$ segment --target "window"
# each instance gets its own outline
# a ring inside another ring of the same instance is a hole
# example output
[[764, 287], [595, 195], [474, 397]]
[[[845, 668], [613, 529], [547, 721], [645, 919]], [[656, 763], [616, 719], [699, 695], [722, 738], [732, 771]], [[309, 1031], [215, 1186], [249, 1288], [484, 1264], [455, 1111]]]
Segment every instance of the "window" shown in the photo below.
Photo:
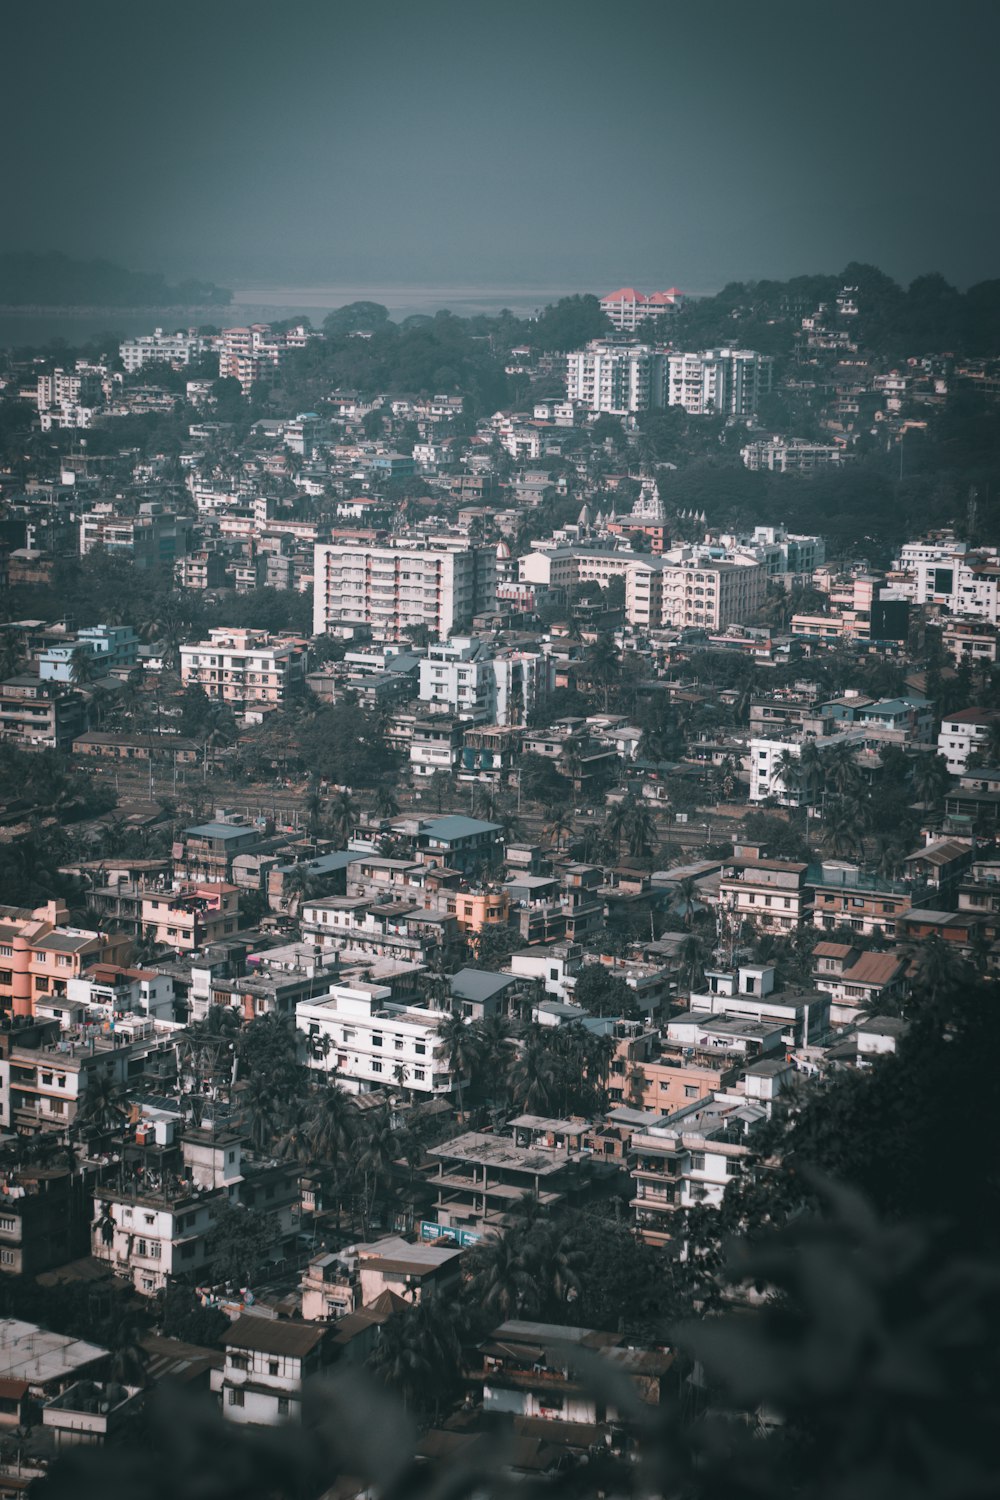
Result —
[[690, 1169], [693, 1171], [705, 1171], [706, 1156], [704, 1152], [692, 1152], [690, 1160]]
[[416, 1068], [414, 1071], [414, 1080], [423, 1082], [425, 1078], [425, 1070], [421, 1068]]
[[249, 1359], [247, 1353], [238, 1352], [230, 1353], [229, 1362], [232, 1368], [242, 1371], [249, 1370]]
[[0, 1232], [9, 1233], [14, 1233], [18, 1222], [16, 1216], [8, 1215], [0, 1216]]
[[290, 1407], [289, 1397], [279, 1397], [277, 1401], [277, 1412], [280, 1417], [288, 1416]]
[[426, 1051], [426, 1044], [419, 1042], [415, 1044], [415, 1052], [419, 1055], [425, 1055]]
[[147, 1257], [147, 1241], [143, 1238], [141, 1238], [136, 1241], [136, 1254], [142, 1257]]
[[229, 1388], [228, 1393], [228, 1405], [236, 1407], [243, 1407], [245, 1395], [243, 1389]]
[[279, 1361], [276, 1359], [270, 1359], [268, 1366], [269, 1375], [275, 1377], [279, 1375]]
[[8, 1249], [3, 1249], [0, 1253], [0, 1264], [7, 1265], [13, 1265], [16, 1259], [14, 1250]]
[[739, 1160], [731, 1158], [726, 1158], [726, 1174], [728, 1178], [739, 1174], [741, 1169], [741, 1164]]
[[684, 1085], [684, 1097], [687, 1099], [695, 1099], [699, 1097], [699, 1091], [697, 1086], [693, 1085]]
[[383, 1034], [373, 1033], [372, 1038], [372, 1042], [373, 1046], [381, 1047], [383, 1044]]
[[146, 1213], [144, 1216], [144, 1220], [145, 1224], [150, 1226], [155, 1223], [155, 1214]]

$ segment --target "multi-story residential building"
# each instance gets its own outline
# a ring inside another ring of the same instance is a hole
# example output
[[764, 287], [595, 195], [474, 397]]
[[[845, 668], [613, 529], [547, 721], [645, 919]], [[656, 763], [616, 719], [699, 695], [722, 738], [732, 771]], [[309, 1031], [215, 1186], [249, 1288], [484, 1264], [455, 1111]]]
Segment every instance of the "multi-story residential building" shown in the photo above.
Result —
[[802, 863], [766, 859], [745, 858], [725, 863], [720, 876], [719, 891], [720, 917], [737, 933], [742, 922], [748, 922], [761, 930], [778, 934], [787, 933], [798, 926], [807, 914], [810, 894], [806, 881], [808, 866]]
[[412, 902], [380, 902], [375, 898], [332, 897], [306, 901], [302, 913], [303, 936], [328, 953], [344, 953], [357, 958], [383, 958], [418, 964], [430, 954], [448, 949], [458, 938], [456, 918], [444, 913], [428, 911]]
[[181, 830], [175, 838], [172, 847], [172, 856], [175, 878], [179, 880], [200, 880], [233, 882], [233, 863], [237, 856], [273, 846], [263, 829], [252, 825], [228, 822], [221, 819]]
[[812, 924], [827, 933], [842, 927], [863, 936], [891, 940], [897, 936], [901, 919], [913, 904], [914, 883], [888, 879], [863, 872], [855, 865], [843, 861], [829, 860], [808, 869], [807, 882], [813, 894]]
[[96, 410], [104, 403], [103, 375], [100, 370], [80, 365], [70, 372], [57, 367], [51, 374], [41, 375], [37, 378], [36, 397], [41, 431], [91, 427]]
[[403, 640], [411, 627], [425, 626], [433, 638], [444, 640], [480, 613], [495, 607], [496, 548], [470, 546], [467, 538], [448, 538], [425, 543], [398, 537], [387, 543], [353, 541], [316, 545], [314, 560], [314, 634], [367, 628], [378, 642]]
[[278, 708], [303, 687], [307, 655], [305, 643], [298, 637], [274, 636], [262, 630], [216, 628], [210, 631], [208, 640], [181, 646], [181, 681], [186, 686], [200, 686], [212, 700], [229, 705], [237, 714]]
[[975, 618], [1000, 625], [1000, 553], [996, 547], [972, 547], [968, 542], [957, 540], [952, 532], [942, 532], [904, 545], [892, 568], [903, 575], [896, 583], [901, 596], [919, 605], [938, 605], [954, 616]]
[[671, 353], [668, 357], [666, 404], [682, 406], [689, 414], [752, 417], [756, 412], [761, 396], [771, 392], [774, 359], [751, 350], [721, 348], [697, 353]]
[[977, 708], [968, 708], [953, 712], [943, 719], [937, 742], [937, 753], [944, 758], [949, 772], [954, 775], [964, 772], [974, 751], [983, 750], [988, 744], [993, 727], [1000, 719], [1000, 712]]
[[70, 926], [68, 909], [61, 902], [51, 901], [34, 911], [0, 905], [0, 1010], [22, 1017], [33, 1016], [37, 997], [68, 996], [68, 982], [98, 964], [116, 964], [131, 942], [125, 933], [102, 933]]
[[0, 682], [0, 737], [28, 747], [40, 747], [67, 750], [87, 726], [87, 701], [80, 692], [47, 682], [29, 674], [22, 674]]
[[746, 622], [757, 613], [766, 596], [767, 576], [759, 563], [702, 562], [676, 563], [664, 558], [632, 558], [625, 571], [625, 612], [628, 623], [639, 630], [695, 627], [717, 632], [730, 624]]
[[177, 366], [187, 365], [195, 358], [212, 348], [213, 340], [199, 334], [193, 329], [166, 334], [162, 328], [155, 328], [153, 333], [127, 339], [120, 344], [119, 353], [127, 373], [133, 373], [148, 363], [165, 363]]
[[19, 1031], [10, 1031], [5, 1086], [4, 1114], [11, 1128], [26, 1134], [45, 1129], [63, 1132], [72, 1126], [87, 1090], [106, 1079], [121, 1086], [148, 1070], [172, 1078], [176, 1025], [137, 1017], [116, 1020], [114, 1030], [105, 1032], [103, 1024], [97, 1021], [63, 1032], [57, 1020], [41, 1024], [22, 1041]]
[[453, 1071], [447, 1048], [439, 1036], [442, 1014], [393, 1003], [389, 987], [359, 982], [349, 985], [334, 985], [328, 995], [301, 1002], [296, 1006], [296, 1025], [306, 1036], [306, 1066], [325, 1072], [336, 1069], [339, 1083], [350, 1092], [362, 1093], [381, 1088], [404, 1087], [419, 1096], [446, 1097], [469, 1080]]
[[[743, 1050], [748, 1055], [775, 1050], [768, 1031], [780, 1028], [780, 1041], [786, 1047], [806, 1045], [826, 1035], [830, 1024], [830, 998], [817, 990], [775, 989], [776, 977], [773, 966], [745, 964], [736, 969], [706, 970], [705, 990], [691, 993], [689, 1001], [690, 1012], [702, 1020], [706, 1015], [763, 1028], [749, 1033]], [[732, 1048], [739, 1032], [732, 1032], [723, 1039], [726, 1048]]]
[[631, 332], [644, 323], [654, 324], [658, 330], [668, 323], [683, 304], [683, 293], [676, 287], [647, 295], [631, 287], [625, 287], [605, 295], [600, 302], [601, 310], [618, 332]]
[[957, 619], [946, 623], [942, 632], [942, 641], [944, 648], [957, 664], [968, 662], [976, 664], [984, 663], [995, 665], [998, 659], [998, 631], [996, 625], [973, 620]]
[[745, 467], [753, 471], [808, 474], [827, 468], [844, 466], [855, 459], [856, 455], [841, 445], [816, 443], [805, 440], [775, 436], [769, 439], [758, 439], [741, 448], [741, 458]]
[[884, 1001], [889, 1009], [905, 995], [908, 966], [908, 960], [896, 953], [864, 952], [847, 944], [820, 941], [813, 952], [814, 979], [817, 989], [831, 995], [830, 1021], [834, 1025], [853, 1024], [862, 1009], [873, 1015]]
[[301, 1420], [303, 1386], [306, 1380], [321, 1373], [333, 1354], [328, 1328], [320, 1324], [269, 1319], [245, 1314], [237, 1319], [224, 1336], [225, 1365], [211, 1372], [211, 1389], [219, 1396], [224, 1416], [235, 1423], [273, 1426]]
[[70, 683], [73, 679], [73, 652], [78, 649], [87, 651], [92, 656], [95, 675], [106, 675], [117, 670], [128, 670], [138, 663], [139, 636], [130, 626], [99, 625], [80, 629], [74, 641], [61, 646], [52, 646], [41, 652], [38, 657], [40, 680]]
[[274, 331], [269, 324], [256, 324], [248, 327], [236, 327], [222, 330], [219, 342], [219, 377], [238, 379], [245, 396], [249, 394], [254, 383], [268, 378], [280, 364], [290, 349], [305, 347], [309, 337], [309, 330], [302, 324], [280, 332]]
[[34, 1278], [38, 1274], [86, 1255], [88, 1247], [89, 1200], [84, 1197], [83, 1183], [67, 1166], [24, 1166], [5, 1176], [0, 1183], [0, 1273]]
[[239, 924], [238, 887], [221, 882], [212, 882], [203, 884], [189, 883], [167, 892], [151, 892], [143, 896], [141, 910], [142, 930], [149, 940], [183, 951], [192, 951], [236, 933]]
[[449, 710], [465, 720], [502, 726], [525, 722], [528, 715], [554, 686], [555, 664], [551, 658], [539, 652], [505, 650], [495, 655], [490, 647], [475, 637], [454, 637], [449, 641], [430, 646], [419, 667], [419, 699], [440, 709]]
[[195, 521], [191, 517], [176, 514], [158, 502], [142, 502], [137, 516], [120, 515], [112, 502], [99, 502], [80, 518], [80, 554], [85, 557], [98, 546], [112, 555], [123, 558], [140, 570], [172, 574], [175, 561], [187, 552]]
[[743, 1171], [753, 1135], [767, 1119], [767, 1108], [740, 1095], [723, 1093], [695, 1101], [631, 1139], [634, 1163], [631, 1175], [636, 1186], [633, 1201], [640, 1238], [653, 1245], [663, 1244], [672, 1237], [674, 1217], [678, 1211], [697, 1206], [719, 1206], [729, 1181]]
[[581, 404], [589, 411], [625, 416], [651, 409], [662, 408], [666, 403], [666, 354], [650, 345], [611, 341], [593, 340], [582, 350], [571, 352], [567, 357], [567, 400]]
[[501, 1229], [512, 1206], [521, 1196], [534, 1196], [543, 1207], [549, 1209], [583, 1195], [600, 1165], [582, 1142], [590, 1127], [584, 1121], [552, 1120], [523, 1115], [510, 1123], [511, 1136], [469, 1132], [430, 1148], [428, 1155], [438, 1163], [437, 1175], [427, 1180], [438, 1191], [434, 1212], [438, 1224], [456, 1233], [460, 1243], [473, 1242], [485, 1233]]

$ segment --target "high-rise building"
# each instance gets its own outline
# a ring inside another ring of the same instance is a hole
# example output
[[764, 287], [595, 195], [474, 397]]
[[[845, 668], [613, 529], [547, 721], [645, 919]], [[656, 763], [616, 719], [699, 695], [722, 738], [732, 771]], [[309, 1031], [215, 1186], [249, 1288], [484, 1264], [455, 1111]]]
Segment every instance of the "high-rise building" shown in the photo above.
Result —
[[590, 411], [622, 416], [664, 406], [666, 401], [666, 354], [650, 345], [594, 340], [582, 350], [571, 352], [567, 357], [567, 399], [580, 403]]
[[195, 357], [203, 353], [212, 346], [212, 340], [199, 334], [193, 329], [166, 334], [162, 328], [156, 328], [152, 333], [122, 341], [119, 352], [127, 373], [133, 373], [148, 363], [164, 363], [186, 365]]
[[397, 538], [379, 544], [356, 540], [316, 545], [314, 557], [314, 632], [318, 634], [345, 629], [367, 627], [376, 641], [400, 641], [409, 627], [425, 625], [433, 639], [445, 639], [453, 631], [467, 625], [477, 613], [495, 607], [496, 552], [494, 546], [470, 547], [465, 537], [421, 541]]
[[747, 417], [755, 414], [761, 396], [771, 391], [773, 359], [751, 350], [721, 348], [691, 353], [673, 353], [668, 356], [667, 403], [672, 406], [679, 405], [692, 415], [721, 415]]
[[627, 622], [637, 629], [694, 628], [717, 631], [731, 624], [750, 620], [763, 603], [767, 585], [766, 573], [760, 564], [727, 562], [671, 562], [664, 558], [650, 557], [630, 562], [625, 579], [626, 596], [625, 611]]

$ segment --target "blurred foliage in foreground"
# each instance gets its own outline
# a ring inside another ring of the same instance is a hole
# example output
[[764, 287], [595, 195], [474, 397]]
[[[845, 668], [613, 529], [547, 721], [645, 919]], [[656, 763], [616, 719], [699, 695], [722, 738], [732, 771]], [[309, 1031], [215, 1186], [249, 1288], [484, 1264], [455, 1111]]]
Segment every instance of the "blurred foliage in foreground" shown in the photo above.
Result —
[[602, 1401], [622, 1412], [628, 1457], [609, 1452], [565, 1464], [559, 1472], [537, 1477], [512, 1474], [506, 1467], [510, 1434], [502, 1424], [482, 1433], [439, 1462], [414, 1460], [418, 1431], [401, 1403], [354, 1369], [312, 1386], [302, 1429], [248, 1430], [229, 1425], [213, 1402], [161, 1391], [151, 1400], [142, 1444], [128, 1449], [70, 1451], [31, 1490], [39, 1500], [306, 1500], [335, 1488], [338, 1496], [368, 1489], [384, 1500], [454, 1500], [465, 1495], [681, 1496], [699, 1500], [773, 1500], [801, 1496], [838, 1500], [968, 1500], [994, 1493], [995, 1435], [1000, 1409], [1000, 1275], [994, 1262], [962, 1255], [921, 1229], [882, 1223], [855, 1191], [813, 1177], [811, 1187], [820, 1208], [746, 1246], [730, 1248], [728, 1282], [764, 1295], [749, 1306], [675, 1327], [674, 1340], [684, 1359], [676, 1395], [661, 1407], [643, 1406], [628, 1381], [587, 1350], [566, 1351], [569, 1367]]

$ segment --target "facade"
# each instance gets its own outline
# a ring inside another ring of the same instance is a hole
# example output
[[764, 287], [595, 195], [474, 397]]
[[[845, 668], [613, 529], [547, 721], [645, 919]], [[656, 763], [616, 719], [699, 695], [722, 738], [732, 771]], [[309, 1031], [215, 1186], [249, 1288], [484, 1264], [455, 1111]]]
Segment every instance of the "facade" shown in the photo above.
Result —
[[942, 721], [937, 743], [938, 754], [944, 758], [949, 772], [954, 775], [963, 773], [973, 752], [984, 748], [988, 743], [993, 726], [1000, 721], [1000, 714], [985, 709], [969, 708], [952, 713]]
[[719, 909], [736, 930], [745, 920], [761, 930], [778, 934], [787, 933], [799, 926], [809, 907], [809, 893], [806, 883], [807, 866], [799, 863], [764, 859], [742, 859], [725, 864], [721, 874], [719, 886]]
[[567, 400], [580, 404], [591, 412], [625, 416], [651, 409], [660, 408], [666, 404], [666, 356], [662, 351], [648, 345], [596, 340], [590, 342], [583, 350], [571, 352], [567, 357]]
[[131, 940], [123, 933], [102, 933], [68, 926], [69, 912], [60, 902], [51, 901], [34, 911], [10, 907], [0, 907], [0, 1010], [22, 1017], [33, 1016], [38, 998], [67, 997], [69, 983], [95, 965], [113, 963], [122, 957]]
[[316, 545], [314, 563], [314, 634], [367, 628], [378, 642], [401, 642], [410, 627], [425, 626], [433, 638], [442, 640], [472, 620], [475, 615], [494, 608], [496, 555], [494, 547], [470, 547], [466, 539], [424, 545], [400, 539], [382, 544], [356, 541]]
[[718, 415], [750, 418], [756, 413], [760, 398], [772, 389], [773, 359], [751, 350], [721, 348], [697, 353], [671, 353], [668, 357], [667, 386], [667, 404], [681, 406], [691, 415]]
[[638, 630], [650, 630], [694, 626], [714, 631], [751, 619], [762, 605], [766, 594], [767, 580], [763, 567], [758, 563], [743, 564], [724, 562], [675, 563], [663, 558], [645, 558], [637, 561], [634, 557], [629, 561], [625, 574], [625, 613], [628, 623]]
[[224, 1336], [225, 1365], [211, 1372], [211, 1390], [218, 1395], [224, 1416], [235, 1423], [274, 1426], [301, 1419], [303, 1382], [323, 1370], [328, 1358], [328, 1328], [318, 1325], [244, 1315], [238, 1318]]
[[153, 892], [143, 895], [141, 907], [142, 930], [146, 937], [183, 952], [194, 950], [232, 935], [239, 926], [238, 887], [221, 882], [185, 884], [170, 892]]
[[638, 1233], [648, 1244], [661, 1245], [672, 1237], [674, 1215], [680, 1210], [698, 1206], [718, 1207], [731, 1178], [740, 1175], [750, 1151], [750, 1140], [767, 1118], [766, 1108], [739, 1095], [717, 1094], [711, 1098], [698, 1100], [631, 1139], [635, 1163], [631, 1175], [635, 1184], [634, 1209]]
[[741, 458], [746, 468], [755, 471], [807, 474], [831, 467], [841, 467], [854, 460], [855, 455], [841, 445], [816, 443], [800, 439], [776, 437], [756, 440], [741, 448]]
[[812, 923], [815, 927], [827, 932], [847, 927], [856, 934], [892, 941], [900, 930], [901, 920], [912, 904], [912, 885], [907, 882], [889, 880], [863, 872], [857, 866], [841, 861], [830, 860], [809, 869], [808, 879], [813, 895]]
[[86, 701], [81, 693], [75, 690], [66, 690], [55, 684], [43, 682], [35, 676], [22, 674], [0, 682], [0, 736], [28, 748], [34, 747], [67, 750], [86, 727], [87, 717]]
[[431, 645], [419, 666], [419, 699], [439, 710], [453, 712], [462, 720], [504, 726], [522, 723], [554, 685], [555, 663], [539, 652], [506, 650], [495, 656], [486, 644], [474, 637], [454, 637], [449, 641]]
[[632, 332], [646, 322], [661, 328], [668, 324], [683, 304], [683, 293], [676, 287], [647, 295], [631, 287], [625, 287], [605, 295], [600, 301], [601, 310], [618, 332]]
[[44, 681], [54, 681], [67, 684], [73, 681], [73, 652], [80, 647], [92, 656], [95, 675], [105, 675], [117, 670], [128, 670], [138, 664], [139, 637], [130, 626], [100, 625], [81, 629], [74, 641], [63, 646], [52, 646], [38, 654], [39, 678]]
[[936, 604], [951, 614], [1000, 624], [1000, 556], [996, 548], [972, 548], [968, 542], [957, 540], [952, 533], [942, 533], [904, 545], [893, 567], [904, 575], [898, 586], [902, 596], [919, 605]]
[[358, 982], [352, 985], [334, 985], [328, 994], [296, 1005], [296, 1024], [306, 1037], [306, 1066], [325, 1072], [335, 1069], [341, 1086], [356, 1094], [387, 1087], [404, 1087], [417, 1096], [448, 1097], [461, 1081], [451, 1068], [446, 1049], [439, 1039], [440, 1014], [392, 1003], [389, 987]]
[[305, 645], [299, 638], [273, 637], [261, 630], [212, 629], [208, 640], [181, 646], [181, 679], [184, 686], [200, 686], [212, 700], [227, 704], [238, 714], [280, 707], [303, 687], [307, 657]]
[[173, 365], [188, 365], [193, 359], [207, 351], [211, 346], [211, 340], [200, 335], [193, 329], [166, 334], [162, 328], [155, 328], [153, 333], [128, 339], [122, 342], [119, 351], [126, 372], [132, 374], [148, 363], [165, 363]]

